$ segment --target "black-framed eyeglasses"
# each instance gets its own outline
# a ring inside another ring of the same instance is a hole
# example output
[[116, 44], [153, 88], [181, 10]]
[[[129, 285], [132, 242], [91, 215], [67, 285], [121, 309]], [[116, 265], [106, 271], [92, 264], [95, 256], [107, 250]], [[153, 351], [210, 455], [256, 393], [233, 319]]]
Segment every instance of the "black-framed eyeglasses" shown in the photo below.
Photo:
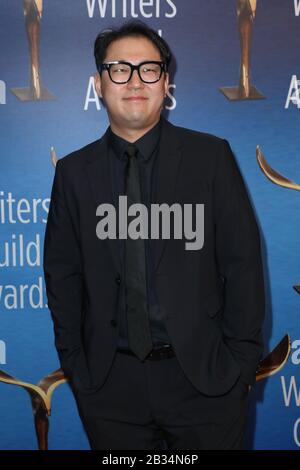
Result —
[[165, 63], [161, 61], [144, 61], [137, 65], [134, 65], [128, 62], [124, 61], [112, 61], [114, 62], [103, 63], [100, 67], [100, 73], [104, 70], [108, 71], [110, 79], [117, 84], [124, 84], [130, 81], [130, 80], [135, 69], [138, 71], [139, 78], [145, 83], [154, 83], [159, 81], [162, 75], [162, 73], [168, 71]]

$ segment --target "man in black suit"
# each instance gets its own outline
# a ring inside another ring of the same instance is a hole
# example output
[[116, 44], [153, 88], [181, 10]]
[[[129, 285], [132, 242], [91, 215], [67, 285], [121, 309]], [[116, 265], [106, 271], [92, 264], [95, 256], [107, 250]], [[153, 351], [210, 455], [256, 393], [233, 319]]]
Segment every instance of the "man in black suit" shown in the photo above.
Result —
[[[95, 42], [95, 55], [98, 72], [95, 77], [96, 90], [107, 110], [110, 126], [100, 139], [58, 161], [52, 191], [44, 248], [44, 270], [49, 305], [54, 323], [56, 346], [62, 367], [70, 381], [92, 449], [158, 449], [165, 445], [170, 449], [242, 449], [248, 391], [255, 382], [255, 375], [262, 351], [261, 331], [264, 312], [264, 289], [259, 232], [241, 175], [227, 141], [214, 136], [172, 125], [161, 114], [169, 83], [168, 67], [171, 59], [169, 47], [157, 33], [141, 23], [128, 23], [118, 30], [100, 33]], [[172, 209], [174, 204], [204, 207], [204, 242], [200, 249], [187, 249], [187, 235], [175, 236], [143, 237], [125, 237], [121, 220], [113, 232], [114, 223], [99, 235], [99, 222], [105, 220], [102, 204], [109, 204], [120, 213], [119, 196], [126, 196], [129, 203], [142, 204], [149, 210], [155, 203]]]

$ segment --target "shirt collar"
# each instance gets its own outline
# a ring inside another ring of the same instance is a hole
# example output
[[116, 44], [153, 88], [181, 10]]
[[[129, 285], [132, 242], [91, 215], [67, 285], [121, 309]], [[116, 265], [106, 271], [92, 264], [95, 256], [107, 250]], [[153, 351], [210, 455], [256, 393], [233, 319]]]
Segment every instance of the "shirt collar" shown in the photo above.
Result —
[[[148, 161], [156, 148], [158, 144], [161, 132], [162, 117], [161, 117], [157, 124], [153, 127], [145, 134], [133, 143], [138, 149], [138, 159], [139, 157], [144, 161]], [[124, 159], [124, 152], [126, 147], [130, 142], [115, 134], [109, 126], [109, 143], [115, 152], [116, 156], [120, 159]]]

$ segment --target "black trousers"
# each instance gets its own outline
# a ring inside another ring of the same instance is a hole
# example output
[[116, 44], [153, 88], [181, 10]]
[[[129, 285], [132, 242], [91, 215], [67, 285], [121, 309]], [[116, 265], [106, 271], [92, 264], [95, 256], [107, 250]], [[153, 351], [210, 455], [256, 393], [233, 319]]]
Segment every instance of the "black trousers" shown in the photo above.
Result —
[[175, 357], [154, 361], [141, 362], [136, 357], [117, 352], [107, 379], [102, 388], [93, 394], [86, 395], [75, 392], [80, 415], [92, 449], [97, 450], [155, 450], [162, 449], [199, 450], [242, 449], [247, 408], [248, 386], [239, 380], [226, 395], [215, 397], [205, 396], [198, 391], [187, 378]]

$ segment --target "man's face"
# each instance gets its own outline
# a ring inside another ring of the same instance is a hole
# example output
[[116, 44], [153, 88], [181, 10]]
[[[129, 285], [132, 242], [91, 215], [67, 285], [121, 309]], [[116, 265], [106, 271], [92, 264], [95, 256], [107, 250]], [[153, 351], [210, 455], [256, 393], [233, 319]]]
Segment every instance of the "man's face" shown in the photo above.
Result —
[[[111, 81], [107, 70], [104, 70], [100, 76], [98, 72], [95, 77], [95, 84], [98, 95], [102, 98], [106, 107], [112, 128], [121, 129], [133, 129], [140, 130], [148, 128], [154, 125], [159, 119], [163, 104], [164, 98], [168, 90], [169, 76], [163, 73], [159, 81], [155, 83], [146, 83], [142, 82], [138, 75], [137, 70], [135, 70], [129, 82], [124, 84], [116, 84]], [[161, 61], [160, 53], [149, 39], [142, 37], [126, 37], [112, 42], [108, 48], [104, 62], [109, 62], [119, 60], [127, 61], [135, 65], [145, 61]]]

